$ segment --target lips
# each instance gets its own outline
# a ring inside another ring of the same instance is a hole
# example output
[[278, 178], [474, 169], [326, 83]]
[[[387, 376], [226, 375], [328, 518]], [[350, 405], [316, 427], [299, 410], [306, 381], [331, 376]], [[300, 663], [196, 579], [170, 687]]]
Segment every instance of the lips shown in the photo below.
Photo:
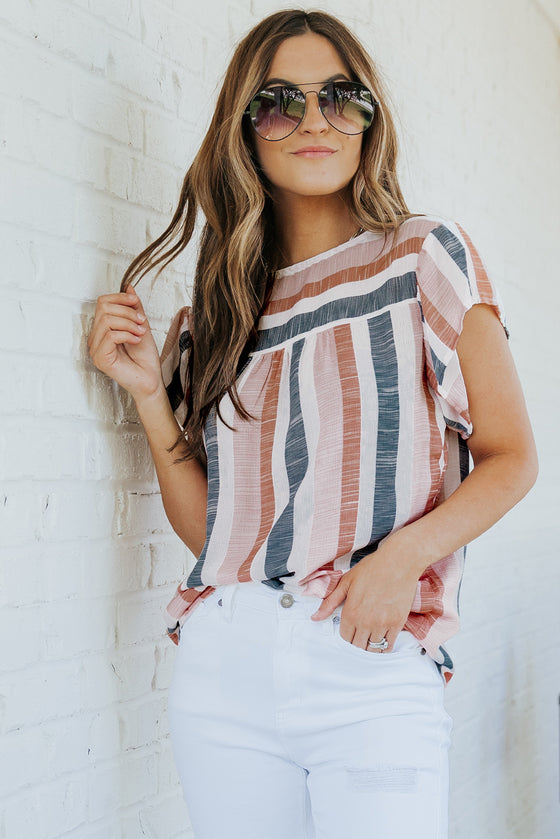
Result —
[[335, 153], [336, 150], [329, 147], [323, 146], [309, 146], [292, 153], [296, 156], [310, 156], [325, 157]]

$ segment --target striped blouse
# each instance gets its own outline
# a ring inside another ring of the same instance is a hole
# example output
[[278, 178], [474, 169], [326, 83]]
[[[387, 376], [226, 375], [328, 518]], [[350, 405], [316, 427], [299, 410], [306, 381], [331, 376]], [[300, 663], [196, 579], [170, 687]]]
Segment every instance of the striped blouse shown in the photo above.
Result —
[[[187, 613], [219, 585], [254, 580], [289, 592], [325, 597], [334, 589], [343, 573], [376, 548], [389, 534], [424, 515], [454, 491], [469, 471], [467, 440], [472, 432], [467, 396], [456, 349], [465, 314], [474, 303], [491, 304], [504, 324], [500, 300], [469, 237], [458, 224], [430, 216], [418, 216], [402, 223], [395, 238], [367, 231], [337, 247], [278, 271], [269, 302], [258, 325], [258, 341], [237, 381], [240, 398], [254, 420], [242, 421], [227, 394], [220, 403], [221, 412], [233, 431], [210, 412], [204, 434], [208, 474], [206, 542], [194, 566], [167, 607], [168, 631], [175, 644]], [[436, 662], [447, 682], [454, 668], [444, 644], [458, 629], [458, 597], [465, 552], [463, 548], [431, 565], [421, 576], [406, 625]], [[191, 308], [183, 307], [173, 319], [161, 355], [163, 377], [176, 418], [182, 427], [186, 419], [187, 362], [192, 343]]]

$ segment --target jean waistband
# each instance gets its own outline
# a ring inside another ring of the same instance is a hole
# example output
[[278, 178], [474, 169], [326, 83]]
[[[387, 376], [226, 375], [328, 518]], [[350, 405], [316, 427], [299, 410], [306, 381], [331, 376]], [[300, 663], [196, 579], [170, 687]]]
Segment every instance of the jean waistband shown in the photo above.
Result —
[[[321, 597], [295, 593], [273, 588], [259, 581], [251, 581], [231, 584], [219, 585], [207, 600], [211, 600], [219, 604], [224, 610], [224, 616], [230, 617], [234, 608], [245, 606], [272, 614], [276, 613], [280, 618], [293, 619], [308, 619], [313, 613], [317, 611], [323, 601]], [[342, 606], [338, 606], [334, 613], [340, 613]]]
[[[287, 592], [282, 589], [275, 589], [259, 581], [217, 585], [210, 596], [205, 599], [204, 603], [219, 606], [223, 617], [227, 621], [231, 620], [234, 610], [246, 607], [277, 617], [280, 621], [301, 620], [309, 620], [311, 616], [319, 607], [323, 601], [322, 597]], [[424, 651], [416, 638], [408, 630], [401, 630], [394, 647], [403, 650], [407, 648]], [[320, 622], [327, 632], [329, 627], [340, 622], [340, 616], [344, 605], [344, 601], [332, 611], [328, 618]]]

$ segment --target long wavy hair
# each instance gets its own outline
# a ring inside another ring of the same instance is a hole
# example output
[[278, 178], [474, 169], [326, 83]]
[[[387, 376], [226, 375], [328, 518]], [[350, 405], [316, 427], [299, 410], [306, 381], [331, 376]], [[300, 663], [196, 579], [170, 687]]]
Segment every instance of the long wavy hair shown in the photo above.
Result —
[[240, 401], [235, 380], [256, 342], [258, 320], [265, 306], [281, 261], [274, 224], [272, 188], [255, 157], [253, 131], [244, 114], [248, 103], [265, 82], [278, 46], [288, 38], [314, 32], [330, 40], [355, 79], [368, 87], [379, 102], [372, 125], [363, 135], [360, 165], [349, 186], [350, 209], [357, 226], [374, 232], [395, 232], [404, 219], [411, 217], [397, 179], [397, 135], [381, 79], [368, 53], [346, 26], [334, 17], [321, 11], [284, 10], [270, 15], [250, 31], [238, 44], [225, 75], [211, 122], [199, 150], [183, 180], [178, 204], [170, 223], [163, 233], [131, 262], [122, 279], [121, 290], [141, 279], [147, 272], [159, 265], [157, 276], [190, 243], [199, 209], [204, 217], [195, 271], [192, 314], [192, 346], [188, 367], [188, 383], [184, 383], [187, 402], [187, 416], [184, 427], [170, 451], [180, 444], [181, 455], [176, 462], [194, 457], [205, 464], [203, 428], [213, 406], [222, 421], [219, 402], [227, 392], [240, 416], [245, 420], [252, 419]]

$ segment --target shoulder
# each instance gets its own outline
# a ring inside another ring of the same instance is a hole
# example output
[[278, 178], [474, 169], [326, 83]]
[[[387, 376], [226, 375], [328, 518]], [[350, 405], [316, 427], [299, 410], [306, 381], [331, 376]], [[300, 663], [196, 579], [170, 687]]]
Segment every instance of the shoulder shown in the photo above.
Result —
[[382, 246], [379, 252], [379, 235], [372, 234], [372, 239], [369, 244], [374, 258], [380, 258], [385, 262], [406, 259], [412, 268], [427, 255], [437, 256], [446, 252], [464, 265], [467, 252], [474, 251], [471, 240], [461, 225], [455, 221], [444, 217], [431, 214], [418, 214], [402, 221], [394, 233], [389, 230], [382, 238]]
[[473, 297], [473, 302], [482, 302], [485, 296], [493, 298], [496, 293], [483, 260], [469, 235], [461, 224], [456, 221], [433, 215], [428, 215], [406, 220], [403, 224], [401, 235], [403, 239], [412, 238], [417, 255], [416, 275], [420, 290], [436, 280], [441, 284], [453, 286], [457, 294], [465, 299]]
[[452, 219], [432, 214], [419, 214], [403, 221], [398, 229], [397, 242], [410, 241], [414, 243], [418, 251], [438, 244], [445, 249], [459, 246], [468, 247], [470, 243], [470, 239], [461, 224]]

